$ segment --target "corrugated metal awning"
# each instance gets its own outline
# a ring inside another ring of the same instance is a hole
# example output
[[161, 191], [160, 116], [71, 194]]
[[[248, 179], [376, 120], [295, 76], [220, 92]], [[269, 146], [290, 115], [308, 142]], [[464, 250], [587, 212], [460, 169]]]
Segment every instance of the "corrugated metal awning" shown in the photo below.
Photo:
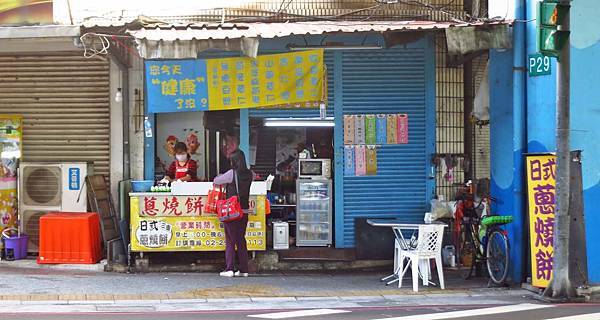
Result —
[[221, 24], [212, 25], [208, 24], [168, 25], [149, 25], [138, 30], [127, 30], [135, 38], [142, 58], [196, 58], [198, 53], [209, 48], [215, 48], [233, 51], [243, 51], [247, 56], [255, 57], [258, 50], [258, 40], [268, 38], [276, 38], [297, 35], [347, 33], [360, 33], [373, 32], [382, 33], [402, 31], [421, 31], [440, 30], [457, 27], [480, 27], [503, 24], [508, 24], [508, 22], [486, 22], [462, 23], [420, 21], [321, 21], [317, 22], [271, 23]]

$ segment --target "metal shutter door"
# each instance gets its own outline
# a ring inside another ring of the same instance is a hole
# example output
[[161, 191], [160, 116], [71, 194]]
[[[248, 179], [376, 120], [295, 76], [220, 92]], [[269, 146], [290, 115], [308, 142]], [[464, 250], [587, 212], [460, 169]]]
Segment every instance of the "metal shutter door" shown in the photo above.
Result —
[[[286, 109], [264, 108], [265, 109], [255, 108], [251, 108], [249, 111], [249, 117], [262, 118], [317, 118], [320, 116], [320, 112], [318, 108]], [[333, 53], [331, 52], [325, 51], [324, 56], [325, 63], [327, 70], [327, 85], [328, 95], [327, 116], [332, 117], [334, 116], [333, 100], [334, 98], [333, 85]]]
[[[380, 217], [401, 217], [409, 221], [420, 222], [423, 218], [428, 199], [427, 170], [429, 163], [427, 152], [427, 134], [433, 135], [434, 132], [427, 133], [426, 91], [426, 48], [402, 48], [376, 51], [344, 52], [342, 58], [342, 75], [343, 91], [342, 96], [343, 114], [407, 113], [409, 117], [409, 143], [404, 145], [382, 145], [377, 147], [378, 163], [378, 175], [361, 177], [343, 176], [343, 221], [336, 221], [336, 232], [342, 231], [343, 236], [337, 235], [336, 239], [342, 239], [342, 243], [336, 242], [336, 247], [355, 247], [355, 233], [354, 226], [355, 218]], [[343, 127], [343, 119], [336, 119], [336, 126]]]
[[109, 140], [110, 124], [109, 62], [96, 59], [86, 59], [78, 52], [55, 55], [0, 55], [0, 113], [19, 114], [24, 117], [23, 140], [23, 159], [30, 162], [47, 161], [85, 161], [94, 163], [95, 173], [109, 176], [110, 144]]

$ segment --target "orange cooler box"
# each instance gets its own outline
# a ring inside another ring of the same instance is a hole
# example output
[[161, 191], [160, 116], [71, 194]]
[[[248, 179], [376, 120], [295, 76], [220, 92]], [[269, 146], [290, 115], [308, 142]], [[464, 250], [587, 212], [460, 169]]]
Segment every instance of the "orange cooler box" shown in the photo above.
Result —
[[40, 264], [92, 264], [96, 263], [101, 259], [102, 255], [101, 239], [99, 217], [97, 213], [81, 213], [59, 212], [53, 212], [40, 217], [39, 224], [39, 256], [37, 262]]

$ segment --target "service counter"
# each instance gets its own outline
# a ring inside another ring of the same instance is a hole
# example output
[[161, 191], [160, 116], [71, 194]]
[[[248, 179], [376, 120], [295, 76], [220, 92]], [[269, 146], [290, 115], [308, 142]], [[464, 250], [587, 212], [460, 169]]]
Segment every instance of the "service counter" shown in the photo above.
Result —
[[[203, 212], [209, 190], [213, 188], [213, 184], [209, 182], [188, 182], [172, 184], [171, 192], [130, 193], [130, 226], [131, 252], [205, 251], [225, 251], [225, 237], [223, 225], [214, 214], [208, 214]], [[267, 190], [265, 182], [253, 182], [250, 191], [250, 210], [246, 235], [249, 251], [261, 251], [266, 250], [266, 229], [265, 206]]]

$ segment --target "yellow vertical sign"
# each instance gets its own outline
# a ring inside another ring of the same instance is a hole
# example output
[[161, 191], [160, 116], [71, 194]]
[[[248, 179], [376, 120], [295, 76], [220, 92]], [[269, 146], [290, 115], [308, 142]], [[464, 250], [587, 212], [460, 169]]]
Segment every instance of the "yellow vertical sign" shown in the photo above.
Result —
[[555, 182], [556, 155], [545, 154], [547, 155], [528, 155], [526, 159], [529, 223], [532, 272], [532, 285], [543, 288], [547, 287], [552, 276], [553, 264], [553, 247], [555, 212], [555, 197], [556, 193]]

